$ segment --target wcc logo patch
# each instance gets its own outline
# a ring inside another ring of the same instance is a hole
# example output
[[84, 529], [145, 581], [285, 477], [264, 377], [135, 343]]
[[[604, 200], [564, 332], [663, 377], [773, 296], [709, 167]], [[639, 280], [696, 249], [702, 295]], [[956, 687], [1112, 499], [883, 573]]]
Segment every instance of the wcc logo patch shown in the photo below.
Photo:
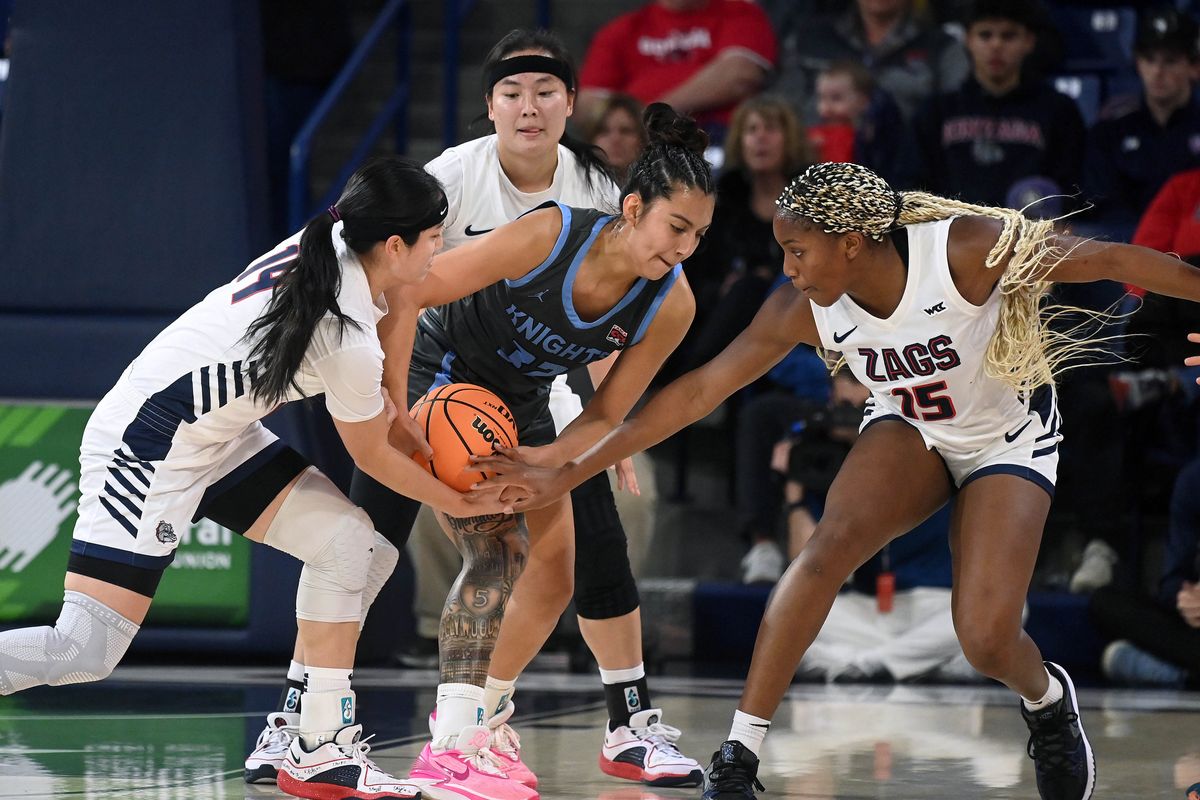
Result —
[[354, 702], [352, 697], [348, 696], [341, 698], [341, 716], [343, 724], [352, 724], [354, 721]]
[[301, 691], [293, 687], [288, 689], [283, 710], [286, 712], [295, 712], [299, 704], [301, 696]]
[[626, 689], [625, 692], [625, 696], [627, 708], [630, 712], [636, 712], [641, 708], [640, 697], [637, 687], [633, 686]]
[[163, 544], [172, 543], [176, 543], [178, 539], [171, 524], [165, 521], [160, 520], [156, 527], [155, 532], [156, 539]]
[[628, 337], [628, 333], [618, 325], [613, 325], [607, 335], [605, 339], [618, 347], [625, 347]]

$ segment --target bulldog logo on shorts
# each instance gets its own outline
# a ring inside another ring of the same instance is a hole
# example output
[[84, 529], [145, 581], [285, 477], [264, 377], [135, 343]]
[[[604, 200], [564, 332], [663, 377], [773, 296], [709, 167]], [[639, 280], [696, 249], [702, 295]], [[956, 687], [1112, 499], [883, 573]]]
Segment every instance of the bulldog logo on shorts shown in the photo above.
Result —
[[158, 541], [163, 544], [174, 543], [178, 541], [172, 525], [165, 521], [159, 521], [156, 527], [155, 534]]

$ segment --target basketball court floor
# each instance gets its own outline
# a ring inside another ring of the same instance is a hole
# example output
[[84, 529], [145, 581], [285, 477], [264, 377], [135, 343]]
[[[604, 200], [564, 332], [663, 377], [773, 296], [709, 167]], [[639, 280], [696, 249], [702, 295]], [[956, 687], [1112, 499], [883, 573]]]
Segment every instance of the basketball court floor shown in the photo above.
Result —
[[[245, 786], [241, 763], [278, 695], [278, 671], [261, 668], [175, 667], [122, 667], [106, 683], [31, 691], [0, 700], [0, 798], [82, 797], [140, 800], [270, 800], [283, 797], [273, 786]], [[1011, 694], [992, 687], [854, 687], [797, 685], [783, 706], [767, 741], [761, 778], [768, 790], [764, 798], [844, 799], [1037, 798], [1031, 763], [1024, 754], [1025, 731]], [[1200, 780], [1200, 693], [1081, 690], [1085, 723], [1100, 764], [1096, 798], [1183, 798], [1185, 786]], [[599, 727], [606, 717], [597, 682], [586, 676], [533, 673], [521, 680], [516, 723], [528, 762], [541, 777], [541, 796], [549, 800], [664, 800], [699, 797], [695, 789], [652, 789], [609, 778], [596, 768]], [[372, 669], [356, 675], [361, 721], [374, 736], [371, 756], [385, 769], [403, 775], [424, 742], [426, 717], [434, 701], [435, 673]], [[666, 708], [666, 722], [684, 729], [683, 750], [704, 762], [726, 733], [741, 683], [735, 680], [655, 678], [656, 704]]]

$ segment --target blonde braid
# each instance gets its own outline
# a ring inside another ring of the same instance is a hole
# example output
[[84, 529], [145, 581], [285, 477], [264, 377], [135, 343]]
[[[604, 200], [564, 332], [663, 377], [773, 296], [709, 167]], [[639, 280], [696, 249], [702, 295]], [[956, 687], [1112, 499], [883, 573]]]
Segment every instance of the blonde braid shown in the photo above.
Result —
[[[1052, 271], [1069, 253], [1049, 243], [1054, 232], [1054, 221], [1030, 220], [1016, 210], [971, 204], [922, 192], [897, 192], [872, 171], [858, 164], [828, 162], [812, 166], [786, 188], [777, 202], [781, 214], [806, 218], [829, 234], [860, 232], [877, 241], [895, 228], [965, 215], [989, 216], [1004, 223], [997, 242], [986, 258], [986, 268], [1004, 267], [998, 283], [1001, 296], [999, 321], [987, 348], [985, 374], [1024, 392], [1051, 382], [1065, 370], [1112, 355], [1099, 345], [1120, 337], [1088, 337], [1086, 333], [1115, 318], [1111, 313], [1045, 304], [1052, 282], [1038, 276]], [[1064, 332], [1053, 330], [1050, 324], [1065, 316], [1085, 318]], [[831, 367], [835, 373], [844, 363], [843, 358]]]

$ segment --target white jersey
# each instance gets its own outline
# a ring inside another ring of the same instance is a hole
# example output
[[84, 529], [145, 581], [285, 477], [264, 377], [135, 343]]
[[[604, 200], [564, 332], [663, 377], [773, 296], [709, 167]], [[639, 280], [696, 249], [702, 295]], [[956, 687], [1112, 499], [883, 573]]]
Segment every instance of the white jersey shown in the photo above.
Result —
[[[246, 340], [246, 331], [271, 300], [273, 286], [284, 267], [298, 256], [299, 232], [253, 263], [230, 282], [218, 288], [161, 332], [130, 365], [123, 379], [129, 388], [160, 406], [172, 426], [177, 425], [189, 439], [222, 442], [233, 437], [274, 408], [252, 399], [249, 390], [256, 376], [257, 364], [249, 359], [254, 343]], [[356, 322], [340, 332], [337, 318], [330, 314], [318, 322], [294, 382], [298, 388], [289, 389], [284, 401], [324, 393], [331, 416], [350, 423], [371, 419], [384, 409], [381, 386], [383, 354], [375, 327], [387, 310], [381, 297], [374, 302], [361, 264], [337, 233], [342, 226], [336, 225], [333, 239], [343, 273], [337, 301], [341, 312]]]
[[846, 294], [827, 309], [810, 302], [822, 344], [827, 350], [841, 352], [856, 379], [871, 390], [875, 416], [890, 414], [903, 417], [919, 430], [927, 445], [948, 453], [967, 454], [982, 450], [1024, 422], [1031, 409], [1028, 401], [1009, 385], [985, 375], [985, 354], [997, 326], [1001, 296], [995, 289], [983, 305], [977, 306], [964, 299], [954, 284], [947, 257], [947, 242], [952, 219], [907, 226], [909, 249], [907, 283], [900, 303], [888, 319], [875, 318]]
[[[180, 531], [197, 517], [207, 490], [257, 464], [283, 446], [259, 421], [275, 407], [253, 399], [249, 393], [259, 374], [246, 331], [265, 309], [282, 269], [298, 256], [299, 233], [276, 247], [178, 318], [145, 348], [93, 411], [82, 440], [79, 515], [73, 536], [72, 553], [157, 569], [165, 568], [172, 560]], [[372, 299], [363, 266], [343, 242], [340, 223], [334, 225], [333, 241], [343, 275], [337, 299], [340, 310], [358, 324], [339, 333], [336, 318], [329, 314], [317, 323], [297, 374], [285, 401], [323, 393], [331, 416], [352, 423], [376, 417], [385, 407], [381, 391], [383, 356], [375, 325], [387, 310]]]
[[[591, 208], [616, 213], [620, 206], [620, 188], [599, 171], [593, 173], [590, 186], [575, 154], [561, 144], [557, 146], [558, 162], [551, 185], [543, 191], [525, 194], [516, 188], [501, 167], [496, 133], [450, 148], [426, 165], [426, 170], [439, 179], [445, 188], [449, 207], [443, 232], [445, 248], [449, 250], [505, 224], [543, 203], [552, 200], [574, 207]], [[582, 411], [582, 400], [568, 385], [568, 375], [559, 375], [551, 385], [550, 406], [556, 427], [559, 432]]]
[[554, 200], [570, 206], [598, 209], [613, 213], [619, 208], [619, 188], [601, 173], [593, 173], [591, 186], [586, 180], [583, 168], [572, 152], [561, 144], [557, 146], [558, 162], [551, 185], [543, 191], [527, 193], [518, 190], [501, 168], [496, 135], [492, 134], [448, 149], [425, 166], [427, 170], [441, 181], [445, 189], [449, 206], [443, 234], [446, 249], [451, 249], [509, 222], [546, 201]]

